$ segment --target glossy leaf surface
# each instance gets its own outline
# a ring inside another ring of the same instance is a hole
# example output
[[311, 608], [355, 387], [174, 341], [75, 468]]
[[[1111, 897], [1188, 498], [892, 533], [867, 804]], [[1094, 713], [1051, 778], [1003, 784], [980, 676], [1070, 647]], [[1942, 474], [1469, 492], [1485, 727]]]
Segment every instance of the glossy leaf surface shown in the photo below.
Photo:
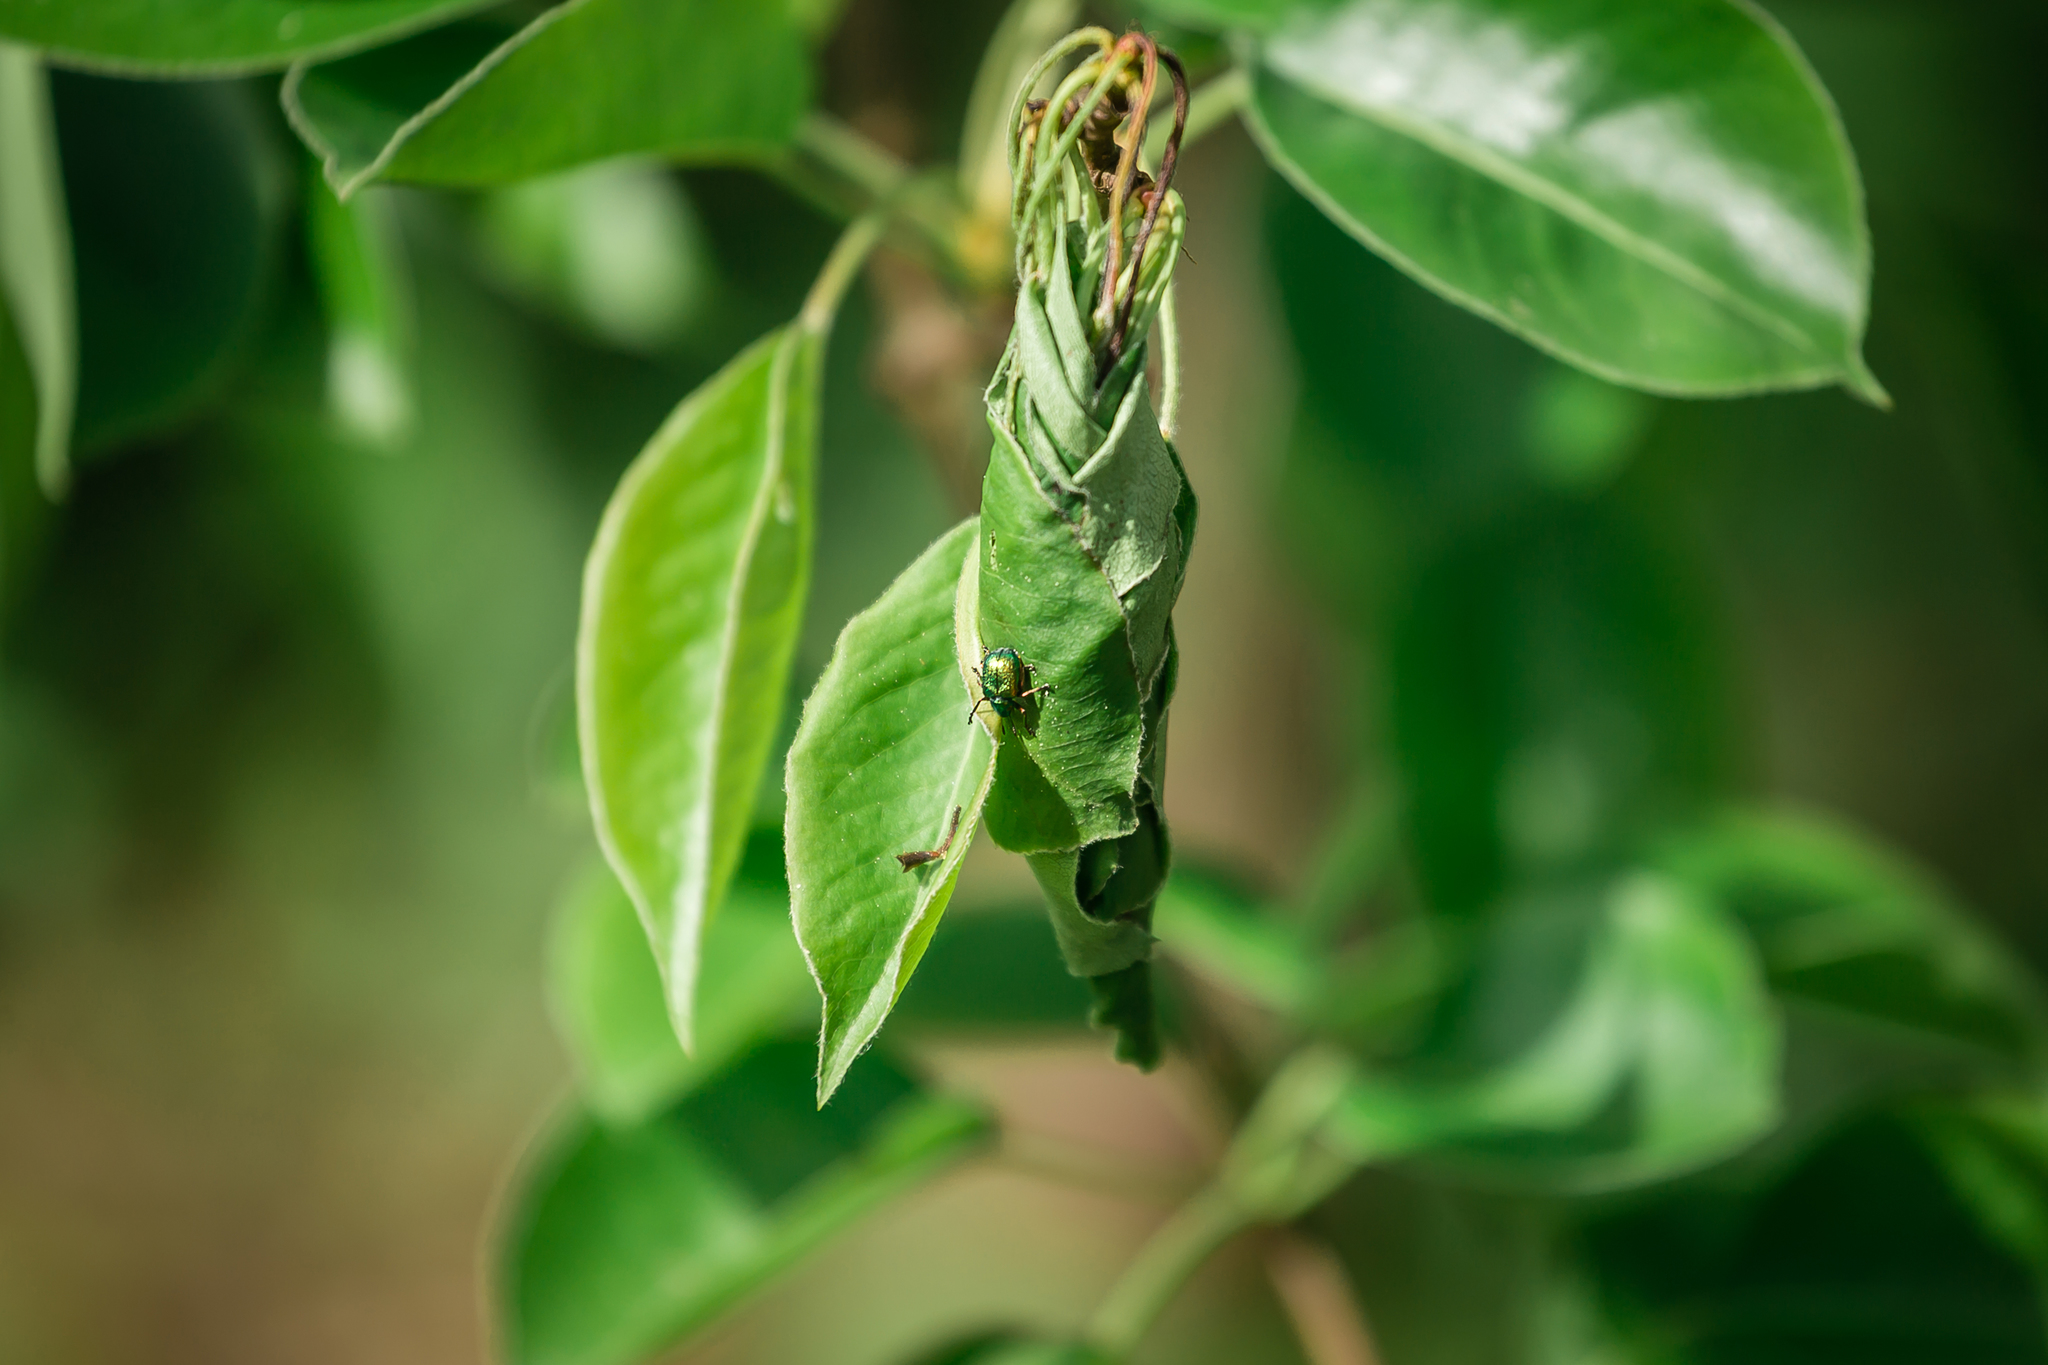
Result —
[[1861, 357], [1871, 255], [1855, 165], [1827, 95], [1786, 36], [1755, 11], [1727, 0], [1687, 0], [1647, 7], [1620, 0], [1353, 0], [1333, 7], [1299, 6], [1244, 50], [1256, 67], [1249, 121], [1273, 163], [1338, 223], [1435, 290], [1567, 360], [1616, 381], [1674, 394], [1711, 395], [1836, 383], [1882, 401]]
[[702, 934], [736, 867], [753, 811], [759, 775], [775, 737], [809, 576], [814, 510], [815, 427], [823, 328], [804, 321], [771, 334], [737, 357], [679, 406], [624, 476], [607, 510], [587, 565], [578, 651], [579, 729], [586, 780], [601, 843], [640, 912], [661, 966], [673, 1022], [688, 1043]]
[[809, 1047], [788, 1041], [765, 1046], [675, 1108], [636, 1127], [607, 1128], [573, 1114], [541, 1145], [499, 1253], [506, 1354], [520, 1365], [627, 1365], [673, 1344], [849, 1223], [965, 1155], [987, 1132], [981, 1113], [955, 1100], [920, 1095], [906, 1076], [878, 1064], [865, 1069], [827, 1115], [812, 1113], [812, 1067]]
[[[976, 547], [980, 522], [969, 519], [935, 543], [870, 608], [850, 620], [806, 706], [788, 757], [786, 831], [793, 919], [824, 1003], [818, 1075], [819, 1104], [833, 1095], [854, 1059], [876, 1034], [918, 963], [948, 902], [995, 772], [993, 741], [983, 727], [968, 720], [970, 701], [954, 636], [963, 566]], [[897, 854], [941, 850], [944, 855], [905, 869]]]
[[[766, 880], [741, 875], [703, 939], [704, 970], [694, 1054], [684, 1054], [669, 1019], [661, 978], [633, 906], [609, 868], [599, 861], [584, 871], [559, 909], [549, 954], [550, 1003], [557, 1027], [576, 1064], [582, 1097], [598, 1117], [612, 1124], [639, 1122], [724, 1069], [766, 1035], [794, 1022], [809, 1003], [811, 986], [800, 954], [790, 934], [786, 893]], [[780, 846], [770, 843], [765, 851], [779, 872]]]
[[808, 66], [802, 36], [781, 6], [728, 4], [717, 0], [570, 0], [516, 30], [486, 19], [459, 24], [335, 63], [294, 67], [281, 95], [295, 128], [322, 159], [329, 179], [344, 197], [373, 178], [462, 185], [503, 183], [613, 156], [644, 152], [695, 161], [755, 159], [787, 144], [807, 104]]
[[296, 57], [354, 51], [425, 28], [481, 7], [490, 0], [96, 0], [92, 3], [47, 3], [43, 0], [0, 0], [0, 35], [47, 50], [62, 64], [123, 74], [165, 76], [222, 75], [282, 67]]
[[47, 75], [35, 53], [0, 42], [0, 286], [35, 384], [36, 414], [33, 461], [39, 483], [51, 496], [62, 492], [67, 482], [78, 360], [71, 244]]

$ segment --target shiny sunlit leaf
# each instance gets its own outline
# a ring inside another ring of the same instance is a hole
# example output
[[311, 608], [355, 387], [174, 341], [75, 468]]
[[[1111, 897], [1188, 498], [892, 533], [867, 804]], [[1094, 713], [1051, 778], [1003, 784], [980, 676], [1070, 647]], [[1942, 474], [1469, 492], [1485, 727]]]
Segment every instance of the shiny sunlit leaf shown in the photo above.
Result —
[[689, 161], [754, 160], [787, 145], [806, 106], [810, 81], [802, 35], [782, 7], [706, 0], [591, 0], [556, 6], [517, 30], [491, 19], [461, 23], [334, 63], [295, 65], [280, 94], [294, 127], [322, 160], [330, 182], [344, 198], [375, 178], [466, 186], [504, 183], [600, 159], [645, 151]]
[[1333, 6], [1298, 5], [1242, 49], [1255, 74], [1249, 123], [1274, 164], [1340, 225], [1433, 289], [1569, 361], [1617, 382], [1673, 394], [1714, 395], [1839, 383], [1876, 402], [1884, 398], [1860, 357], [1872, 262], [1856, 167], [1830, 101], [1788, 36], [1754, 10], [1727, 0], [1681, 0], [1647, 7], [1624, 0], [1352, 0]]
[[602, 523], [587, 566], [578, 649], [579, 728], [585, 773], [600, 840], [638, 909], [655, 947], [677, 1032], [688, 1043], [703, 932], [738, 864], [762, 772], [775, 736], [808, 583], [814, 516], [815, 434], [824, 328], [803, 321], [771, 334], [739, 356], [680, 405], [621, 480]]
[[482, 7], [491, 0], [100, 0], [94, 3], [50, 3], [46, 0], [0, 0], [0, 35], [47, 50], [67, 65], [127, 75], [182, 76], [223, 75], [282, 67], [296, 57], [337, 55], [391, 40]]

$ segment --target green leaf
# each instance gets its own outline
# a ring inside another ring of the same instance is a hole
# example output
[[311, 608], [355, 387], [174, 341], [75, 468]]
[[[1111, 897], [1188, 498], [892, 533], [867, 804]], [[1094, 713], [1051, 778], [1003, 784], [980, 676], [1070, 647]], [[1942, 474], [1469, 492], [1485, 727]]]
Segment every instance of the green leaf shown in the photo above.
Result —
[[261, 323], [284, 243], [290, 172], [259, 99], [245, 86], [226, 83], [132, 81], [55, 71], [52, 84], [71, 221], [79, 320], [79, 393], [72, 449], [80, 457], [129, 442], [191, 418], [225, 387]]
[[816, 415], [826, 320], [793, 323], [746, 350], [679, 406], [624, 476], [605, 513], [586, 570], [578, 652], [579, 729], [586, 778], [600, 842], [631, 896], [656, 948], [677, 1033], [688, 1045], [702, 935], [739, 860], [763, 767], [775, 738], [808, 582], [814, 517]]
[[1300, 6], [1243, 52], [1255, 69], [1249, 125], [1274, 164], [1341, 226], [1434, 290], [1567, 360], [1613, 381], [1680, 395], [1724, 395], [1840, 382], [1874, 403], [1887, 401], [1860, 357], [1870, 281], [1870, 250], [1855, 162], [1828, 97], [1788, 36], [1756, 10], [1729, 0], [1683, 0], [1647, 7], [1621, 0], [1355, 0], [1332, 7]]
[[2031, 973], [1962, 911], [1918, 868], [1840, 825], [1818, 817], [1782, 812], [1734, 813], [1669, 840], [1658, 865], [1696, 894], [1722, 905], [1749, 930], [1777, 994], [1895, 1037], [1914, 1038], [2034, 1070], [2048, 1059], [2048, 1013]]
[[1089, 1008], [1090, 990], [1066, 970], [1042, 908], [1035, 900], [1029, 904], [953, 916], [944, 935], [934, 937], [913, 981], [903, 992], [891, 1017], [895, 1028], [987, 1032], [1078, 1028]]
[[1139, 960], [1121, 969], [1087, 978], [1093, 997], [1089, 1018], [1092, 1027], [1116, 1033], [1114, 1056], [1119, 1061], [1145, 1071], [1155, 1070], [1163, 1059], [1164, 1039], [1155, 1000], [1152, 970], [1149, 960]]
[[981, 1141], [988, 1128], [981, 1112], [950, 1098], [921, 1096], [901, 1073], [870, 1067], [827, 1116], [811, 1112], [811, 1051], [801, 1043], [768, 1045], [669, 1113], [636, 1127], [609, 1128], [572, 1113], [540, 1143], [519, 1186], [498, 1257], [505, 1351], [516, 1365], [627, 1365], [672, 1345], [851, 1222], [959, 1159]]
[[1912, 1115], [1913, 1123], [1959, 1197], [1971, 1208], [1981, 1229], [2033, 1270], [2048, 1293], [2048, 1112], [2039, 1096], [1988, 1094], [1963, 1100], [1928, 1104]]
[[[789, 930], [787, 895], [775, 886], [741, 877], [703, 939], [704, 972], [693, 1055], [683, 1053], [669, 1018], [661, 979], [632, 903], [608, 866], [599, 861], [584, 869], [559, 910], [549, 952], [549, 996], [557, 1027], [577, 1066], [583, 1097], [597, 1116], [612, 1125], [636, 1123], [705, 1082], [770, 1033], [793, 1021], [811, 997], [809, 977]], [[768, 846], [780, 872], [779, 839]]]
[[323, 181], [311, 177], [308, 184], [308, 249], [329, 327], [327, 393], [329, 409], [345, 431], [365, 444], [390, 449], [402, 443], [411, 430], [414, 407], [409, 375], [411, 331], [410, 283], [390, 201], [380, 195], [361, 195], [346, 203], [339, 201]]
[[1045, 1342], [1006, 1331], [992, 1331], [953, 1340], [921, 1352], [904, 1365], [1102, 1365], [1101, 1358], [1082, 1347]]
[[46, 0], [0, 0], [0, 35], [43, 49], [64, 65], [127, 75], [194, 77], [227, 75], [282, 67], [297, 56], [337, 56], [379, 44], [482, 7], [492, 0], [93, 0], [89, 3], [50, 3]]
[[18, 597], [51, 519], [49, 503], [38, 489], [33, 464], [37, 406], [32, 372], [4, 298], [0, 295], [0, 616], [4, 616]]
[[1350, 1089], [1331, 1124], [1337, 1139], [1360, 1161], [1431, 1152], [1467, 1170], [1560, 1189], [1605, 1188], [1662, 1179], [1725, 1157], [1761, 1136], [1776, 1120], [1780, 1033], [1753, 950], [1736, 925], [1673, 881], [1632, 873], [1588, 903], [1574, 897], [1530, 902], [1506, 916], [1485, 946], [1473, 978], [1449, 998], [1450, 1011], [1427, 1048], [1397, 1069], [1364, 1074]]
[[35, 52], [0, 42], [0, 288], [34, 382], [36, 405], [33, 466], [42, 489], [54, 498], [67, 487], [78, 368], [76, 308], [70, 234], [47, 76]]
[[645, 151], [684, 161], [753, 161], [787, 147], [808, 104], [809, 80], [804, 40], [784, 7], [705, 0], [568, 0], [515, 31], [484, 20], [459, 24], [335, 63], [293, 66], [280, 93], [288, 115], [343, 198], [374, 178], [466, 186], [503, 183], [614, 156]]
[[[970, 518], [927, 549], [873, 605], [848, 622], [805, 708], [788, 756], [786, 838], [795, 926], [824, 1002], [818, 1073], [818, 1103], [824, 1104], [880, 1028], [918, 963], [944, 910], [994, 776], [994, 746], [985, 728], [969, 721], [970, 698], [956, 641], [955, 618], [963, 609], [963, 570], [977, 548], [979, 523]], [[945, 855], [906, 869], [898, 854], [943, 849]]]
[[801, 33], [811, 42], [818, 43], [828, 39], [840, 20], [848, 0], [788, 0], [787, 8], [793, 22]]
[[674, 172], [656, 162], [627, 159], [595, 164], [491, 192], [482, 201], [476, 221], [483, 262], [509, 290], [542, 307], [589, 336], [622, 350], [654, 354], [673, 346], [705, 311], [716, 286], [716, 266], [690, 201]]
[[1392, 741], [1404, 778], [1405, 821], [1428, 902], [1439, 912], [1480, 914], [1512, 885], [1622, 863], [1681, 814], [1720, 798], [1733, 784], [1737, 741], [1732, 694], [1714, 617], [1677, 539], [1631, 517], [1619, 505], [1552, 502], [1459, 539], [1408, 586], [1393, 629], [1390, 649]]
[[[1973, 1365], [2036, 1365], [2047, 1356], [2038, 1265], [2028, 1264], [2040, 1214], [2038, 1178], [2022, 1169], [2033, 1159], [1977, 1125], [1982, 1106], [1965, 1103], [1960, 1116], [1974, 1131], [1945, 1134], [1941, 1115], [1864, 1113], [1784, 1158], [1743, 1173], [1767, 1178], [1761, 1190], [1711, 1177], [1683, 1184], [1663, 1197], [1614, 1202], [1576, 1241], [1592, 1253], [1594, 1276], [1605, 1298], [1650, 1341], [1685, 1342], [1687, 1361], [1800, 1362], [1804, 1365], [1906, 1365], [1927, 1361]], [[1962, 1152], [1949, 1146], [1950, 1135], [1999, 1145]], [[1998, 1201], [1994, 1216], [1980, 1200]]]
[[1299, 1015], [1307, 1011], [1320, 984], [1320, 974], [1302, 937], [1263, 912], [1255, 902], [1214, 876], [1178, 866], [1158, 901], [1155, 927], [1169, 954], [1254, 1002], [1286, 1015]]
[[1301, 0], [1149, 0], [1147, 7], [1177, 23], [1214, 30], [1245, 29], [1261, 30], [1277, 24]]
[[[1128, 920], [1102, 920], [1090, 914], [1080, 903], [1083, 851], [1031, 856], [1030, 865], [1045, 895], [1055, 935], [1070, 973], [1086, 978], [1119, 971], [1135, 963], [1150, 959], [1154, 938], [1145, 926]], [[1089, 851], [1112, 846], [1106, 843], [1091, 846]]]

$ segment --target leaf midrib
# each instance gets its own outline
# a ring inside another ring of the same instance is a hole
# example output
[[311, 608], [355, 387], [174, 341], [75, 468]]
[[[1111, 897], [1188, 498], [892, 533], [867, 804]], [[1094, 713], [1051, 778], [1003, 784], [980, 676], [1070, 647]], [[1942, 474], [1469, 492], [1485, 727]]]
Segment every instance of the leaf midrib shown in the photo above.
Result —
[[[1319, 81], [1299, 78], [1264, 59], [1263, 47], [1258, 58], [1265, 71], [1339, 110], [1418, 144], [1547, 208], [1583, 228], [1618, 251], [1645, 264], [1826, 364], [1831, 357], [1804, 329], [1695, 262], [1635, 231], [1558, 183], [1441, 124], [1384, 107], [1359, 103]], [[1257, 103], [1256, 81], [1252, 99]]]

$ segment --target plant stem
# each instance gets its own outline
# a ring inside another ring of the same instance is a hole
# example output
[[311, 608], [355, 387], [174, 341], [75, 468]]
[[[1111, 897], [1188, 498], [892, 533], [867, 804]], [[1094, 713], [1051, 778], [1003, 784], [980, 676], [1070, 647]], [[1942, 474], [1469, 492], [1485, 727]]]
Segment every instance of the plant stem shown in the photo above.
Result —
[[1181, 355], [1177, 302], [1177, 283], [1170, 282], [1163, 298], [1156, 327], [1160, 342], [1161, 382], [1161, 400], [1158, 412], [1158, 420], [1162, 435], [1170, 441], [1175, 437], [1178, 426], [1182, 392]]
[[[909, 238], [894, 243], [954, 276], [986, 288], [991, 274], [988, 249], [975, 251], [975, 223], [964, 216], [951, 175], [934, 167], [919, 172], [842, 120], [815, 112], [800, 126], [794, 155], [773, 163], [769, 169], [796, 193], [830, 214], [850, 218], [863, 211], [887, 206], [891, 223], [909, 228]], [[1007, 283], [1007, 249], [995, 251], [994, 273]]]
[[[1241, 108], [1249, 96], [1250, 88], [1248, 75], [1243, 68], [1234, 68], [1210, 80], [1193, 92], [1182, 142], [1183, 150], [1224, 122]], [[1147, 164], [1157, 167], [1164, 148], [1168, 129], [1163, 123], [1147, 139], [1145, 151]]]
[[1223, 1187], [1211, 1185], [1193, 1196], [1152, 1236], [1102, 1302], [1085, 1332], [1088, 1345], [1111, 1361], [1124, 1360], [1179, 1291], [1188, 1277], [1219, 1247], [1254, 1221], [1249, 1211]]
[[977, 217], [1006, 223], [1012, 190], [1008, 164], [1011, 108], [1019, 86], [1033, 69], [1041, 54], [1075, 25], [1080, 9], [1078, 0], [1013, 0], [987, 47], [971, 93], [962, 132], [958, 179], [961, 195]]
[[1267, 1272], [1310, 1365], [1380, 1365], [1380, 1358], [1341, 1262], [1328, 1247], [1293, 1232], [1279, 1231], [1269, 1239], [1264, 1256]]
[[864, 191], [871, 200], [884, 201], [895, 195], [911, 178], [912, 169], [892, 153], [841, 120], [828, 114], [815, 112], [806, 117], [798, 131], [797, 148]]
[[886, 202], [866, 212], [843, 232], [825, 262], [806, 297], [799, 315], [799, 324], [815, 334], [828, 331], [845, 292], [878, 241], [890, 215], [890, 205]]

